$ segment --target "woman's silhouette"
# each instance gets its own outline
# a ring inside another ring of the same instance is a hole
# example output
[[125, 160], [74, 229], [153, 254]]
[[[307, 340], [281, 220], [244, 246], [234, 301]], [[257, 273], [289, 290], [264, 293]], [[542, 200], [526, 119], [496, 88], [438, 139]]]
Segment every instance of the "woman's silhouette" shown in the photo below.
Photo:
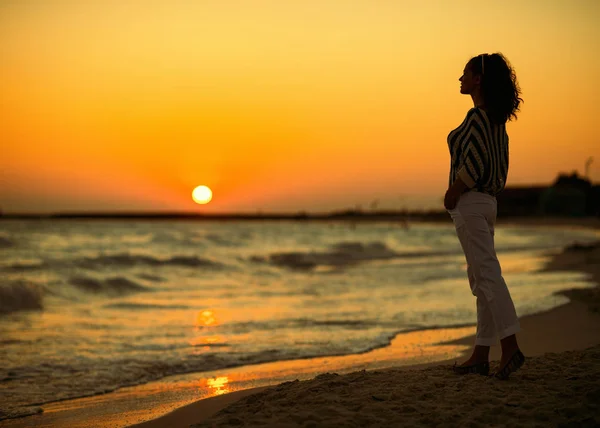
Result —
[[514, 305], [503, 277], [494, 246], [494, 229], [497, 212], [496, 195], [503, 190], [507, 177], [509, 161], [508, 138], [505, 123], [515, 117], [521, 102], [520, 91], [515, 74], [506, 58], [501, 53], [479, 55], [468, 61], [460, 78], [462, 94], [470, 95], [474, 104], [459, 127], [449, 133], [448, 142], [451, 158], [449, 185], [443, 203], [453, 219], [458, 237], [467, 261], [467, 272], [472, 294], [476, 296], [477, 314], [477, 329], [474, 349], [470, 358], [462, 364], [454, 366], [454, 371], [460, 374], [475, 373], [489, 375], [489, 351], [498, 336], [501, 342], [502, 356], [496, 377], [505, 379], [522, 365], [525, 359], [518, 346], [516, 335], [520, 328]]

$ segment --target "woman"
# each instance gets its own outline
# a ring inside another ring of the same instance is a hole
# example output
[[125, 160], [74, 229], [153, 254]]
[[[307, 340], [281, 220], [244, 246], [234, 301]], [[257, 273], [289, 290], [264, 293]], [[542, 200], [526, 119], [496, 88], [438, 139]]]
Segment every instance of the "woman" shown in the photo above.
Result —
[[520, 91], [515, 74], [506, 58], [501, 53], [477, 55], [468, 62], [459, 80], [461, 84], [461, 93], [470, 95], [475, 107], [469, 110], [463, 123], [449, 134], [448, 138], [451, 160], [449, 187], [445, 195], [444, 204], [453, 219], [458, 237], [467, 261], [467, 272], [472, 294], [476, 296], [477, 316], [477, 329], [474, 349], [470, 358], [460, 366], [454, 366], [454, 371], [460, 374], [475, 373], [489, 375], [489, 347], [496, 342], [496, 335], [501, 339], [502, 356], [496, 378], [506, 379], [524, 363], [525, 358], [519, 349], [516, 334], [520, 329], [518, 318], [509, 291], [503, 278], [494, 247], [494, 228], [497, 212], [496, 195], [504, 189], [508, 171], [508, 136], [506, 132], [506, 122], [516, 117], [521, 102]]

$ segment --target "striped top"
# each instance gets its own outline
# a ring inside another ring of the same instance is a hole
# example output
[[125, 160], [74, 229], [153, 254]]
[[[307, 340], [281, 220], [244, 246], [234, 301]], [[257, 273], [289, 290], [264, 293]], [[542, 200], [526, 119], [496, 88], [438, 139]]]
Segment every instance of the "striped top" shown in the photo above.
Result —
[[479, 108], [473, 108], [468, 111], [465, 119], [459, 127], [450, 132], [447, 139], [451, 158], [449, 185], [451, 186], [458, 176], [466, 184], [468, 188], [495, 196], [504, 189], [508, 173], [509, 149], [508, 144], [509, 140], [506, 130], [505, 124], [492, 124], [485, 111]]

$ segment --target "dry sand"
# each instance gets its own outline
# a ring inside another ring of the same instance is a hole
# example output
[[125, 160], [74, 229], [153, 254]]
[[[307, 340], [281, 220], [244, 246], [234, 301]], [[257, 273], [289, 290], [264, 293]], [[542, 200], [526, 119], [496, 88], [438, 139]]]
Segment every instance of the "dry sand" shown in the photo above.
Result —
[[600, 371], [597, 366], [600, 359], [600, 345], [584, 351], [576, 351], [531, 358], [526, 362], [527, 366], [509, 381], [500, 381], [494, 378], [476, 375], [454, 376], [449, 365], [441, 365], [419, 370], [389, 370], [368, 372], [364, 371], [342, 376], [335, 374], [325, 374], [309, 381], [288, 382], [240, 399], [209, 420], [194, 426], [199, 427], [261, 426], [292, 427], [439, 426], [533, 426], [546, 427], [550, 425], [595, 426], [600, 425]]
[[[518, 336], [521, 347], [527, 357], [524, 367], [505, 381], [477, 375], [458, 376], [453, 373], [449, 361], [421, 368], [399, 368], [371, 371], [362, 371], [344, 375], [328, 373], [307, 381], [287, 382], [274, 387], [247, 390], [199, 401], [177, 410], [161, 418], [135, 426], [148, 428], [189, 426], [208, 427], [253, 426], [293, 427], [436, 426], [571, 426], [575, 427], [600, 426], [600, 287], [600, 243], [589, 247], [574, 246], [553, 258], [548, 270], [578, 270], [588, 272], [598, 285], [594, 289], [563, 292], [572, 302], [544, 313], [521, 319], [523, 330]], [[492, 360], [499, 360], [499, 348], [493, 347], [491, 355]], [[473, 336], [454, 342], [473, 344]]]

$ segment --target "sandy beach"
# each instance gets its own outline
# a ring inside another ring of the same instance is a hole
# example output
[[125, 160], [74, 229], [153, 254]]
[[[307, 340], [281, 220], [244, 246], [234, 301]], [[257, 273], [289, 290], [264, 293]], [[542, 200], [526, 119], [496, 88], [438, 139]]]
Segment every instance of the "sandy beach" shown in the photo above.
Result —
[[[523, 368], [506, 381], [476, 375], [458, 376], [451, 372], [452, 361], [443, 361], [425, 366], [356, 372], [348, 374], [324, 373], [311, 380], [287, 382], [274, 387], [247, 390], [199, 401], [152, 421], [134, 426], [148, 428], [185, 426], [206, 427], [247, 426], [309, 427], [330, 426], [596, 426], [600, 423], [600, 302], [600, 243], [589, 246], [571, 246], [561, 254], [555, 255], [547, 266], [547, 270], [580, 270], [589, 274], [597, 285], [592, 289], [562, 292], [573, 301], [544, 313], [522, 318], [522, 331], [518, 337], [527, 360]], [[499, 361], [499, 347], [492, 347], [492, 371]], [[471, 335], [452, 343], [469, 345], [474, 341]]]
[[253, 426], [298, 426], [307, 427], [332, 426], [595, 426], [599, 424], [600, 376], [597, 367], [600, 356], [600, 345], [582, 351], [574, 351], [531, 358], [522, 372], [508, 383], [476, 375], [457, 378], [451, 374], [446, 364], [419, 370], [394, 370], [354, 373], [349, 375], [323, 374], [311, 381], [286, 383], [242, 398], [220, 412], [213, 418], [191, 426], [198, 427]]

